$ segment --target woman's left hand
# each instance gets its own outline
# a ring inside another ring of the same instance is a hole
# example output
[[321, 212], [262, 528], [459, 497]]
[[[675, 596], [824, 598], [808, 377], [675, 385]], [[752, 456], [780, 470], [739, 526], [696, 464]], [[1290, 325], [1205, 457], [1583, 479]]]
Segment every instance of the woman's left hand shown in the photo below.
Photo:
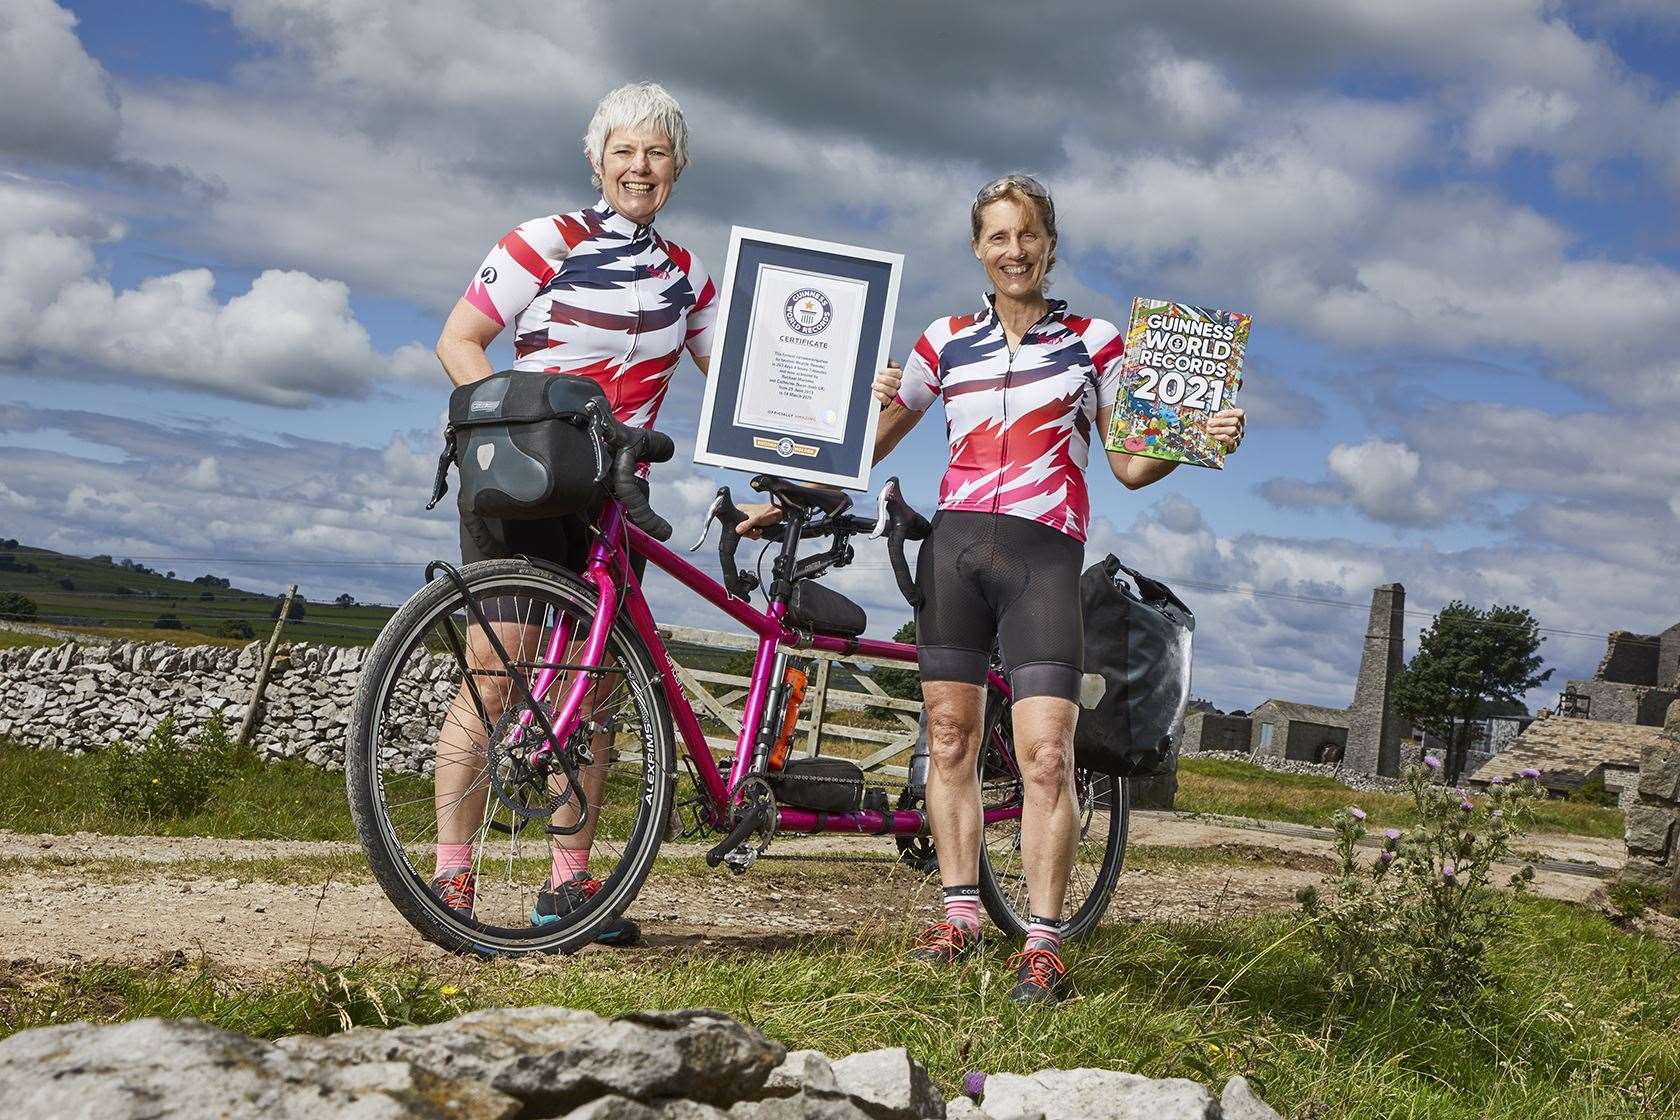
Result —
[[1227, 456], [1234, 453], [1240, 445], [1244, 437], [1246, 425], [1244, 409], [1234, 407], [1222, 410], [1211, 417], [1208, 422], [1207, 429], [1208, 434], [1217, 440]]

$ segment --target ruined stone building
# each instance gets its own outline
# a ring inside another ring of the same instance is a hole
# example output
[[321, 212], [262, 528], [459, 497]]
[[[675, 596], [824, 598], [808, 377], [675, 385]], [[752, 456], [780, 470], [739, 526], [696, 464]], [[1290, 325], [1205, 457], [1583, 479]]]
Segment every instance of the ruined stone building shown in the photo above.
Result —
[[1397, 583], [1377, 587], [1373, 591], [1362, 658], [1351, 705], [1345, 710], [1270, 698], [1257, 706], [1247, 718], [1192, 711], [1186, 720], [1181, 753], [1210, 750], [1245, 750], [1254, 756], [1303, 761], [1341, 763], [1344, 769], [1363, 774], [1396, 775], [1400, 767], [1403, 726], [1394, 706], [1393, 688], [1403, 669], [1404, 587]]
[[1662, 729], [1665, 714], [1680, 698], [1680, 626], [1679, 622], [1657, 635], [1642, 635], [1620, 630], [1609, 634], [1606, 651], [1591, 681], [1569, 681], [1560, 699], [1559, 711], [1529, 725], [1510, 747], [1474, 771], [1470, 780], [1477, 784], [1510, 777], [1526, 767], [1540, 771], [1542, 784], [1555, 793], [1567, 793], [1595, 780], [1626, 804], [1633, 795], [1643, 752], [1663, 747]]

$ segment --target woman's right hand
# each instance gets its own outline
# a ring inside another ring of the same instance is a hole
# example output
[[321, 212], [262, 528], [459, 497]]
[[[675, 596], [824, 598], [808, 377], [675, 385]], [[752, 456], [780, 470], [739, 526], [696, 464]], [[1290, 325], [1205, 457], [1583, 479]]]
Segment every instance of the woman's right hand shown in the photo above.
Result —
[[876, 399], [883, 408], [891, 404], [899, 392], [903, 375], [902, 367], [895, 361], [889, 358], [886, 367], [878, 372], [873, 383], [873, 391]]
[[762, 535], [762, 531], [780, 521], [782, 516], [782, 511], [770, 503], [743, 503], [738, 507], [745, 517], [736, 527], [737, 534], [748, 539], [759, 539]]

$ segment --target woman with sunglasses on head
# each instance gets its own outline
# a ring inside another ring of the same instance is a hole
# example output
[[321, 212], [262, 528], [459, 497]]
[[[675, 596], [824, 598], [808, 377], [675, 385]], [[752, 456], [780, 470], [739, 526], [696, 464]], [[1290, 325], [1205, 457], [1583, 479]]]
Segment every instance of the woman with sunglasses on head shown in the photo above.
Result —
[[[920, 337], [902, 368], [890, 363], [874, 384], [883, 405], [875, 456], [878, 461], [897, 445], [938, 397], [943, 398], [951, 453], [930, 534], [917, 558], [919, 664], [929, 727], [930, 762], [926, 798], [945, 896], [946, 919], [924, 931], [913, 956], [934, 963], [955, 962], [979, 946], [979, 859], [982, 817], [977, 761], [982, 730], [986, 673], [996, 642], [1011, 686], [1013, 736], [1024, 784], [1021, 849], [1032, 914], [1025, 949], [1010, 961], [1019, 973], [1010, 998], [1023, 1003], [1053, 1003], [1066, 970], [1060, 954], [1062, 906], [1079, 833], [1072, 747], [1082, 675], [1083, 634], [1079, 582], [1090, 518], [1085, 472], [1090, 443], [1107, 429], [1117, 393], [1125, 337], [1112, 322], [1078, 315], [1044, 293], [1057, 249], [1056, 210], [1047, 189], [1030, 176], [1009, 174], [983, 187], [971, 208], [971, 243], [992, 287], [979, 311], [935, 320]], [[1177, 464], [1110, 451], [1106, 459], [1115, 478], [1130, 490], [1165, 477]], [[1244, 411], [1230, 407], [1212, 417], [1207, 430], [1231, 453], [1243, 439]]]

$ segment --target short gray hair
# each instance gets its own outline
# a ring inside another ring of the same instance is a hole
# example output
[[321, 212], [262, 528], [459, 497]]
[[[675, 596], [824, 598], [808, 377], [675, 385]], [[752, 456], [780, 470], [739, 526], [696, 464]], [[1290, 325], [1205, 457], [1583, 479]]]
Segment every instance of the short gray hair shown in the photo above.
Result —
[[671, 144], [676, 170], [679, 175], [688, 162], [688, 131], [682, 110], [675, 98], [658, 83], [643, 82], [624, 85], [609, 92], [599, 102], [584, 136], [584, 149], [592, 170], [592, 183], [599, 188], [601, 179], [593, 172], [600, 164], [607, 139], [614, 130], [650, 125], [663, 129]]
[[980, 189], [971, 208], [971, 243], [977, 243], [982, 229], [982, 212], [987, 205], [1001, 199], [1010, 199], [1022, 205], [1029, 205], [1037, 212], [1043, 223], [1050, 242], [1049, 253], [1045, 271], [1047, 275], [1055, 266], [1058, 237], [1055, 207], [1049, 191], [1038, 179], [1026, 173], [1010, 173], [993, 180]]

